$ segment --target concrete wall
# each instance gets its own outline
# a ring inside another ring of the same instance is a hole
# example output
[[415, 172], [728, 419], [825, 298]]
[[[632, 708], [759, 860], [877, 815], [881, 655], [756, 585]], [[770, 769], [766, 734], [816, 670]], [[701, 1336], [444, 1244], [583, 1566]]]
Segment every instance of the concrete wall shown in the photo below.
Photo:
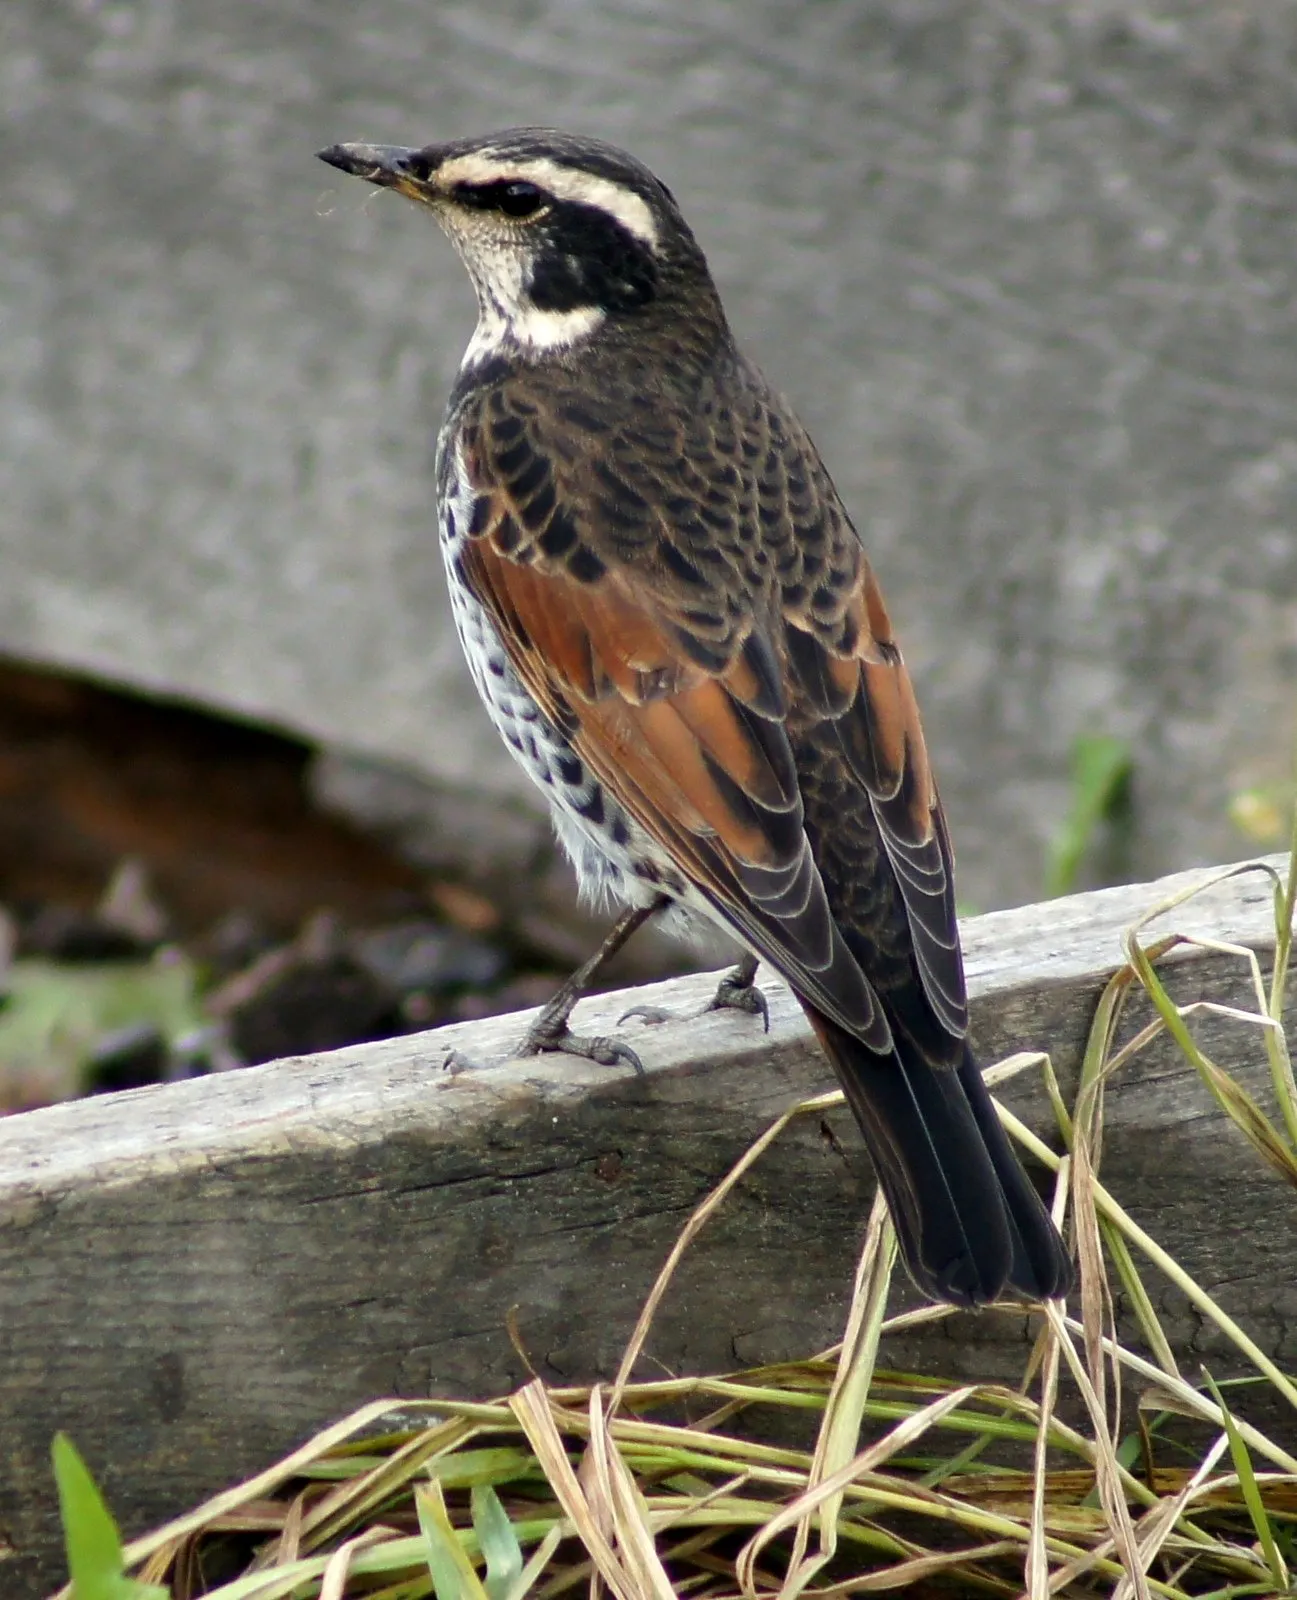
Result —
[[1118, 868], [1140, 876], [1239, 851], [1224, 812], [1232, 789], [1283, 771], [1297, 665], [1297, 323], [1297, 10], [1273, 0], [1231, 4], [917, 0], [782, 5], [773, 0], [118, 0], [6, 0], [0, 12], [0, 98], [7, 125], [0, 179], [0, 649], [227, 706], [458, 784], [512, 793], [515, 777], [474, 707], [443, 604], [433, 524], [430, 436], [472, 320], [467, 282], [434, 228], [401, 202], [336, 179], [311, 158], [319, 144], [352, 137], [415, 143], [530, 120], [571, 125], [631, 146], [674, 186], [709, 253], [738, 331], [803, 412], [876, 556], [919, 686], [961, 856], [963, 896], [986, 907], [1038, 892], [1042, 844], [1064, 810], [1069, 742], [1082, 730], [1126, 735], [1138, 754], [1132, 839]]

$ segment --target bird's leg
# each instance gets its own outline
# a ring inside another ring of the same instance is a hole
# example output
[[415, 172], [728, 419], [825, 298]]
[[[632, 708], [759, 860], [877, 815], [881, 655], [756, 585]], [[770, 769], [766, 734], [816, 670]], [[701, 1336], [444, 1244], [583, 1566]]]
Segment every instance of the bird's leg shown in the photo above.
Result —
[[[762, 991], [756, 986], [755, 977], [759, 965], [758, 958], [750, 952], [745, 952], [736, 966], [723, 976], [712, 999], [697, 1015], [704, 1015], [708, 1012], [729, 1009], [760, 1017], [768, 1034], [770, 1026], [768, 1003]], [[686, 1020], [661, 1007], [638, 1005], [621, 1014], [620, 1022], [635, 1017], [649, 1024], [659, 1024], [673, 1020]]]
[[546, 1005], [528, 1031], [517, 1053], [521, 1056], [551, 1052], [569, 1053], [609, 1066], [624, 1062], [642, 1076], [645, 1069], [637, 1054], [626, 1045], [605, 1037], [584, 1037], [573, 1034], [568, 1027], [569, 1018], [576, 1003], [586, 992], [604, 965], [621, 950], [630, 938], [647, 920], [670, 904], [670, 897], [662, 893], [647, 905], [629, 908], [621, 916], [592, 957], [571, 975]]

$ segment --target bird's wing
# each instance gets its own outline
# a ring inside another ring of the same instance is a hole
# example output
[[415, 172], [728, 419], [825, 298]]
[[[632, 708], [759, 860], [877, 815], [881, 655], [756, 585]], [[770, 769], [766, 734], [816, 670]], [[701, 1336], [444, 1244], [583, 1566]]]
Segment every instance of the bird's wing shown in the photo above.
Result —
[[898, 919], [903, 927], [930, 1016], [916, 1016], [911, 995], [903, 1003], [912, 1033], [937, 1046], [933, 1063], [948, 1053], [937, 1040], [961, 1041], [968, 1025], [964, 974], [955, 913], [953, 859], [947, 826], [929, 762], [912, 683], [895, 640], [879, 586], [863, 555], [856, 570], [820, 591], [821, 605], [793, 607], [785, 626], [790, 696], [807, 722], [798, 753], [831, 786], [835, 774], [843, 800], [829, 812], [808, 794], [808, 825], [836, 917], [866, 969], [874, 973], [886, 964], [886, 948], [895, 950]]
[[[460, 422], [457, 465], [475, 493], [459, 557], [462, 580], [491, 615], [518, 675], [599, 780], [747, 943], [777, 968], [810, 1003], [881, 1055], [892, 1049], [888, 1018], [830, 904], [808, 835], [796, 749], [801, 738], [828, 736], [868, 795], [913, 931], [922, 979], [943, 1022], [959, 1024], [962, 995], [950, 902], [948, 849], [909, 682], [858, 541], [851, 529], [830, 571], [833, 593], [777, 579], [700, 528], [715, 462], [691, 463], [669, 436], [657, 439], [662, 472], [640, 476], [642, 451], [620, 459], [601, 419], [587, 411], [568, 434], [547, 428], [548, 413], [502, 384]], [[721, 463], [729, 510], [714, 493], [715, 517], [742, 520], [741, 470]], [[784, 496], [784, 521], [797, 516], [797, 496]], [[814, 448], [778, 430], [786, 447]], [[767, 560], [780, 554], [772, 524]]]

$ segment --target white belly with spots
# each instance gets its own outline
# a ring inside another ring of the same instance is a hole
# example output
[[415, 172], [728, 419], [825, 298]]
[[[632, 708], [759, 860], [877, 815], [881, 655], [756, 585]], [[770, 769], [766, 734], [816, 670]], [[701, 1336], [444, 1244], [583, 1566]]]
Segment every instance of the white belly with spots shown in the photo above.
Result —
[[560, 843], [574, 865], [584, 897], [643, 906], [665, 891], [678, 901], [687, 925], [701, 912], [707, 922], [715, 916], [666, 856], [594, 777], [561, 732], [549, 722], [513, 668], [490, 616], [459, 578], [456, 561], [470, 521], [473, 495], [458, 473], [450, 507], [453, 517], [441, 519], [441, 542], [454, 622], [473, 680], [492, 721], [515, 759], [549, 801]]

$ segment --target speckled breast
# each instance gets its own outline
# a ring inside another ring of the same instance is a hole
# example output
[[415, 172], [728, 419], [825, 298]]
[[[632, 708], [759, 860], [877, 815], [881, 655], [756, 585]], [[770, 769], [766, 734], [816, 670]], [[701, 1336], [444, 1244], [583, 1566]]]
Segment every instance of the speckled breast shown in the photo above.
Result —
[[474, 683], [491, 719], [512, 755], [549, 801], [559, 840], [576, 870], [583, 896], [629, 904], [646, 904], [663, 891], [690, 905], [698, 898], [668, 858], [603, 787], [564, 735], [545, 715], [513, 667], [492, 618], [464, 582], [457, 557], [468, 536], [474, 494], [459, 461], [453, 438], [444, 435], [439, 444], [438, 482], [444, 486], [439, 512], [440, 540], [454, 622]]

